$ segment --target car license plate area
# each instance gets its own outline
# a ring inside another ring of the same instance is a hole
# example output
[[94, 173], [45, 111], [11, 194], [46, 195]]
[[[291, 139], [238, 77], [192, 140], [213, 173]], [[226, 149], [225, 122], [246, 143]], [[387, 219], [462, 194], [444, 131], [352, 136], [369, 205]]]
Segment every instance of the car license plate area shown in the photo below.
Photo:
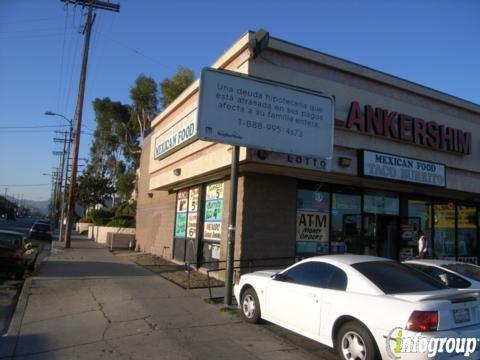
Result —
[[470, 320], [470, 313], [468, 308], [463, 308], [465, 309], [457, 309], [453, 310], [453, 314], [455, 323], [460, 323], [469, 322]]

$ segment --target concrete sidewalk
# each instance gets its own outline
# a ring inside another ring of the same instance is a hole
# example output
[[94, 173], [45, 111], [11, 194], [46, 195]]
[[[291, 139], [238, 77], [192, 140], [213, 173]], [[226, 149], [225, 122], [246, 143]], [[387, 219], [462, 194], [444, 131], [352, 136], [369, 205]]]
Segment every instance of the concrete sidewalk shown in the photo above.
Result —
[[0, 339], [0, 359], [223, 359], [294, 359], [311, 359], [316, 358], [260, 326], [243, 323], [237, 315], [221, 311], [218, 307], [206, 303], [192, 292], [186, 291], [124, 258], [112, 255], [107, 249], [81, 236], [74, 236], [71, 250], [57, 249], [44, 260], [35, 276], [26, 281], [7, 335]]

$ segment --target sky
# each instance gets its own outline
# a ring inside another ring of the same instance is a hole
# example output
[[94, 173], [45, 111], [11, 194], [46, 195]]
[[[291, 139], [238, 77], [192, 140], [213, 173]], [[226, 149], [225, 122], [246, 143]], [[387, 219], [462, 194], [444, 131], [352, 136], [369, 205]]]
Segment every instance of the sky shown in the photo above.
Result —
[[[98, 11], [93, 28], [87, 77], [80, 151], [80, 158], [87, 158], [95, 124], [92, 102], [95, 98], [108, 98], [130, 104], [129, 92], [136, 78], [142, 73], [153, 78], [158, 82], [173, 75], [179, 65], [190, 67], [198, 78], [202, 68], [210, 65], [227, 49], [248, 30], [267, 29], [272, 36], [370, 67], [475, 103], [480, 105], [480, 0], [289, 0], [244, 0], [240, 1], [188, 0], [110, 0], [120, 4], [120, 13]], [[50, 175], [60, 159], [51, 152], [63, 150], [53, 139], [63, 135], [55, 132], [67, 130], [67, 121], [59, 116], [45, 116], [45, 111], [52, 111], [72, 120], [76, 105], [83, 40], [80, 30], [85, 21], [84, 12], [80, 6], [66, 5], [61, 0], [0, 0], [0, 193], [33, 200], [47, 200], [50, 196]]]

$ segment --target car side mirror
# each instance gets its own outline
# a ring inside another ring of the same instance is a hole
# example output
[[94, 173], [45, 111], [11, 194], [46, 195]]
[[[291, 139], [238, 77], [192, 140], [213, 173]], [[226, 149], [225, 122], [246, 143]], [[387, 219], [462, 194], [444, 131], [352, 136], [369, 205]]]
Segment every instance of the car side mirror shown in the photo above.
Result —
[[278, 273], [273, 275], [273, 279], [279, 281], [286, 281], [287, 277], [286, 273]]

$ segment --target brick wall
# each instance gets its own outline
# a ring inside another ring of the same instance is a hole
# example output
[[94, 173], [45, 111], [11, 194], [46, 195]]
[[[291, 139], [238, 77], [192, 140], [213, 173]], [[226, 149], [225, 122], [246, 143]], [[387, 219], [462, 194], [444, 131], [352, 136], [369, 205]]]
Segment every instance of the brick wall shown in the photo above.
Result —
[[[145, 251], [171, 259], [172, 255], [174, 218], [175, 214], [175, 206], [176, 194], [170, 194], [166, 191], [149, 191], [149, 184], [150, 177], [149, 172], [150, 150], [151, 135], [144, 140], [143, 149], [140, 162], [141, 163], [137, 189], [137, 209], [136, 226], [137, 230], [136, 235], [137, 243], [142, 251]], [[147, 194], [153, 193], [152, 198]]]

